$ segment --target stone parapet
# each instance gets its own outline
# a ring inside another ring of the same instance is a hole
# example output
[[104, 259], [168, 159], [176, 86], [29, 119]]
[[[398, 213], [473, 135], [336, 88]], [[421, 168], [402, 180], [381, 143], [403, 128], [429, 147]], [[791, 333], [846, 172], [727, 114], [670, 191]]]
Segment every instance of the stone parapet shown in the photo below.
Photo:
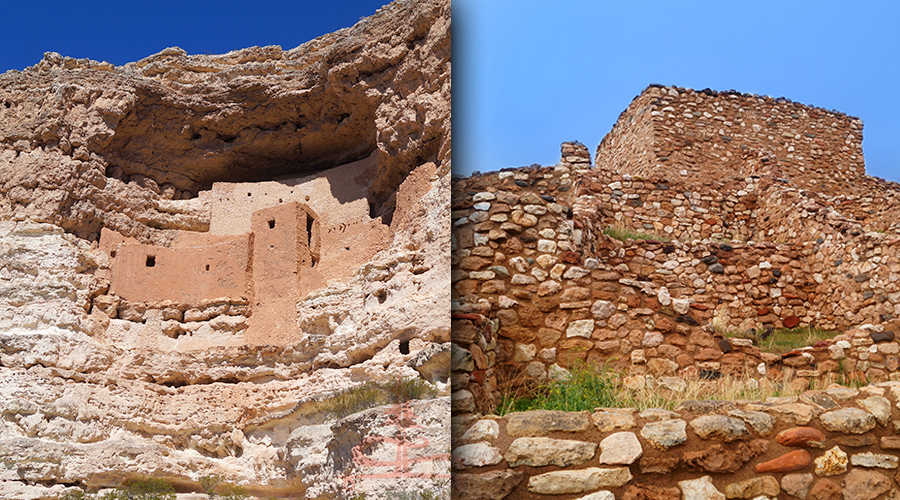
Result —
[[635, 98], [597, 148], [596, 165], [619, 173], [654, 177], [664, 173], [686, 179], [719, 180], [732, 176], [769, 175], [790, 180], [804, 187], [833, 192], [848, 191], [859, 193], [865, 174], [862, 146], [862, 120], [842, 113], [804, 105], [782, 98], [744, 94], [733, 91], [719, 92], [706, 89], [700, 91], [675, 87], [650, 86]]

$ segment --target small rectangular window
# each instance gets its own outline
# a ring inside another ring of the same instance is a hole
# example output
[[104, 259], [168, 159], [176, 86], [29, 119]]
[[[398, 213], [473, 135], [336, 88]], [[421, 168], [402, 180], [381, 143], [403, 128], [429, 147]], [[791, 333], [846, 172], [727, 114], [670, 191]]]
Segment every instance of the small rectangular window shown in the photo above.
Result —
[[147, 255], [146, 260], [146, 267], [155, 267], [156, 262], [155, 257], [154, 255]]
[[268, 221], [268, 225], [270, 229], [274, 229], [275, 225], [275, 220], [273, 219]]

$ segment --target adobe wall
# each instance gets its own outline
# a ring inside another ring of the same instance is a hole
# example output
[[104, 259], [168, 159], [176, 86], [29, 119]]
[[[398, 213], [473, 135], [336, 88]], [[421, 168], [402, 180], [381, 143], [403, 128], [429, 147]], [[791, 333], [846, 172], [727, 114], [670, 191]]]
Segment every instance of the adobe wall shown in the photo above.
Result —
[[249, 297], [251, 293], [250, 270], [250, 234], [232, 237], [224, 241], [186, 247], [165, 247], [129, 242], [118, 234], [104, 228], [101, 235], [104, 249], [108, 249], [111, 274], [109, 294], [118, 296], [132, 302], [152, 302], [169, 301], [186, 304], [198, 304], [202, 301], [225, 297]]
[[669, 182], [677, 176], [685, 179], [714, 180], [720, 181], [732, 176], [768, 175], [789, 179], [799, 185], [830, 193], [857, 192], [862, 188], [859, 184], [865, 173], [862, 149], [862, 120], [838, 112], [807, 106], [782, 98], [727, 92], [655, 86], [650, 86], [635, 98], [597, 148], [595, 164], [614, 172], [649, 177], [669, 176]]
[[210, 235], [234, 235], [250, 232], [252, 213], [287, 203], [298, 202], [310, 208], [320, 226], [317, 269], [323, 280], [328, 281], [346, 278], [379, 251], [387, 248], [391, 232], [388, 222], [380, 215], [374, 217], [368, 199], [369, 187], [376, 174], [377, 160], [375, 152], [371, 157], [351, 163], [311, 176], [256, 183], [214, 183], [210, 196], [211, 204]]
[[593, 500], [665, 500], [742, 498], [765, 499], [778, 498], [868, 500], [896, 499], [900, 494], [895, 478], [900, 462], [900, 409], [900, 382], [887, 382], [857, 389], [835, 386], [823, 391], [808, 391], [797, 397], [770, 398], [763, 402], [688, 401], [674, 410], [597, 409], [590, 412], [535, 411], [454, 419], [453, 498], [464, 500], [515, 498], [541, 498]]
[[347, 221], [356, 221], [369, 216], [369, 207], [367, 199], [368, 187], [375, 174], [377, 159], [374, 153], [368, 158], [343, 165], [317, 174], [300, 177], [287, 177], [272, 181], [248, 183], [235, 183], [215, 182], [211, 191], [211, 207], [210, 234], [245, 234], [251, 230], [251, 215], [256, 211], [295, 201], [304, 204], [321, 217], [321, 221], [325, 226]]

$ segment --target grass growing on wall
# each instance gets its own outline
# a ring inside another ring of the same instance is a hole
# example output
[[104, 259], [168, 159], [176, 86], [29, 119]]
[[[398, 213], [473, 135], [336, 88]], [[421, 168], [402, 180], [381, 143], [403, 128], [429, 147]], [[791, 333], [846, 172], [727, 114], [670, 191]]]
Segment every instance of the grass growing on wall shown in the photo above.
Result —
[[628, 239], [635, 240], [654, 240], [662, 242], [667, 242], [671, 241], [671, 238], [652, 233], [643, 232], [620, 226], [607, 226], [603, 231], [604, 234], [618, 240], [623, 241]]
[[759, 333], [754, 334], [734, 332], [726, 332], [725, 336], [729, 338], [747, 338], [756, 340], [756, 344], [762, 352], [781, 354], [789, 352], [795, 349], [814, 345], [818, 341], [831, 339], [842, 332], [831, 332], [812, 327], [799, 327], [791, 329], [776, 329], [770, 335], [765, 338], [761, 338]]
[[[810, 387], [795, 387], [785, 381], [726, 376], [716, 380], [677, 379], [684, 384], [676, 390], [648, 378], [648, 382], [644, 387], [635, 389], [626, 387], [624, 383], [625, 375], [600, 367], [582, 364], [571, 367], [568, 378], [554, 381], [547, 384], [532, 386], [517, 393], [505, 393], [496, 411], [500, 415], [520, 411], [534, 410], [593, 411], [598, 408], [634, 408], [640, 411], [651, 408], [674, 409], [683, 402], [694, 400], [719, 400], [734, 401], [741, 400], [762, 401], [769, 397], [788, 396], [798, 396]], [[825, 387], [832, 382], [841, 382], [840, 375], [815, 384]]]

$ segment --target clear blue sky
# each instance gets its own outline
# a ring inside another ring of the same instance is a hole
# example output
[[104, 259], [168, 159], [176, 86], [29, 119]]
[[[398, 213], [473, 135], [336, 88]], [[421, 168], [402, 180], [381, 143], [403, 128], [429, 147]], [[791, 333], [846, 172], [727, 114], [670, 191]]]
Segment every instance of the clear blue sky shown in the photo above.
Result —
[[269, 1], [147, 0], [23, 1], [3, 2], [3, 27], [0, 31], [0, 72], [27, 67], [38, 63], [46, 51], [54, 51], [66, 56], [104, 61], [120, 65], [154, 54], [167, 47], [178, 46], [192, 54], [221, 53], [252, 46], [281, 45], [283, 49], [290, 49], [319, 36], [354, 24], [362, 17], [371, 15], [390, 0]]
[[839, 111], [864, 119], [864, 150], [867, 173], [900, 182], [900, 105], [894, 95], [900, 87], [900, 1], [870, 1], [630, 1], [453, 0], [455, 68], [453, 124], [455, 134], [454, 171], [461, 174], [538, 163], [551, 166], [559, 160], [559, 144], [566, 140], [581, 140], [594, 156], [594, 149], [632, 99], [650, 83], [783, 96], [802, 103]]

